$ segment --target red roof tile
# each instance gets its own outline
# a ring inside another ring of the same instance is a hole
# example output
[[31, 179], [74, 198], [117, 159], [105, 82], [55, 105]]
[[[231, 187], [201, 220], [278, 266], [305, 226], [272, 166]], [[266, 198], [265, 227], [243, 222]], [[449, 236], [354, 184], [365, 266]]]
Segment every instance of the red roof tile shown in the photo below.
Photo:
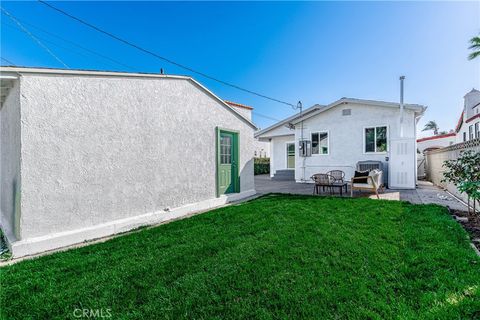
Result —
[[455, 131], [458, 132], [459, 132], [460, 129], [463, 123], [464, 112], [463, 110], [457, 123], [457, 125]]
[[253, 110], [253, 107], [245, 105], [230, 101], [224, 100], [224, 102], [232, 106], [238, 107], [250, 110]]
[[449, 137], [453, 137], [457, 134], [453, 133], [449, 133], [447, 134], [438, 135], [434, 136], [428, 137], [417, 139], [417, 142], [419, 142], [431, 140], [444, 138]]

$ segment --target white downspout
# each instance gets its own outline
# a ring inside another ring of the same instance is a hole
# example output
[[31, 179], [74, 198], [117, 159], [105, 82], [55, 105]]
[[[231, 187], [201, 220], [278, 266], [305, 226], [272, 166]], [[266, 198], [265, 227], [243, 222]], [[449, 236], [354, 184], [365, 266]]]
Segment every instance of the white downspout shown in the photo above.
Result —
[[405, 76], [400, 76], [400, 119], [400, 138], [403, 138], [404, 136], [404, 130], [403, 126], [404, 118], [404, 82]]

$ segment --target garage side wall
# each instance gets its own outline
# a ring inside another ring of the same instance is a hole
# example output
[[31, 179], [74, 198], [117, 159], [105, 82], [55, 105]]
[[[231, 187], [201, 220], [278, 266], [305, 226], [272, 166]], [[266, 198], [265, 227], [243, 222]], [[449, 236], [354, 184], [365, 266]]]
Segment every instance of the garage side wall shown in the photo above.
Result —
[[20, 172], [20, 155], [21, 141], [20, 123], [21, 119], [20, 96], [20, 84], [18, 79], [10, 91], [0, 112], [0, 199], [1, 225], [9, 240], [14, 240], [20, 238], [19, 231], [20, 199], [20, 185], [21, 181]]
[[33, 237], [94, 226], [100, 224], [154, 212], [164, 215], [169, 209], [216, 198], [216, 164], [215, 127], [240, 131], [240, 182], [241, 192], [254, 190], [253, 171], [253, 128], [190, 80], [167, 78], [152, 79], [123, 77], [56, 75], [24, 75], [23, 90], [25, 101], [24, 118], [22, 130], [23, 220], [22, 228], [24, 237]]

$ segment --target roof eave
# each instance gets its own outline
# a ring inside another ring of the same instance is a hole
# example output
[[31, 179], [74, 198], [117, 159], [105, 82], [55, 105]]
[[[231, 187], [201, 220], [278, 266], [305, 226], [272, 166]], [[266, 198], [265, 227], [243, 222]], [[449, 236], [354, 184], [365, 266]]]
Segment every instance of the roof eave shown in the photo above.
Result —
[[255, 130], [259, 129], [254, 123], [217, 96], [211, 91], [193, 78], [189, 76], [172, 75], [145, 73], [136, 73], [118, 72], [106, 71], [84, 70], [57, 69], [43, 68], [13, 67], [6, 67], [0, 66], [0, 76], [7, 76], [25, 74], [39, 74], [68, 75], [101, 76], [124, 77], [151, 78], [166, 78], [188, 80], [192, 82], [208, 94], [250, 126]]
[[[255, 138], [258, 138], [268, 132], [279, 127], [283, 126], [287, 126], [295, 120], [295, 118], [300, 116], [300, 114], [295, 114], [264, 129], [257, 131], [254, 135]], [[303, 113], [308, 112], [306, 113], [312, 112], [316, 112], [314, 111], [324, 106], [317, 104], [316, 104], [312, 106], [303, 111]]]

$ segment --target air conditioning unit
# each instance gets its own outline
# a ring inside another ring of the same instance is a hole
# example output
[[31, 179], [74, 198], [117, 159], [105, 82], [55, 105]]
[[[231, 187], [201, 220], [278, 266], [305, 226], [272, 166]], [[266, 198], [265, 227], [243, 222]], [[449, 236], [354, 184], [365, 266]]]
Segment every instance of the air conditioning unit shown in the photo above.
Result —
[[311, 141], [309, 140], [300, 140], [299, 143], [299, 156], [302, 157], [310, 157], [312, 154], [311, 145]]
[[389, 175], [388, 169], [388, 165], [383, 165], [385, 164], [381, 161], [367, 160], [369, 161], [361, 161], [357, 162], [356, 166], [356, 170], [359, 171], [370, 171], [375, 169], [380, 170], [383, 172], [383, 179], [382, 179], [385, 186], [388, 187], [388, 173]]
[[361, 161], [357, 162], [357, 171], [370, 171], [376, 169], [383, 171], [383, 163], [380, 161]]

